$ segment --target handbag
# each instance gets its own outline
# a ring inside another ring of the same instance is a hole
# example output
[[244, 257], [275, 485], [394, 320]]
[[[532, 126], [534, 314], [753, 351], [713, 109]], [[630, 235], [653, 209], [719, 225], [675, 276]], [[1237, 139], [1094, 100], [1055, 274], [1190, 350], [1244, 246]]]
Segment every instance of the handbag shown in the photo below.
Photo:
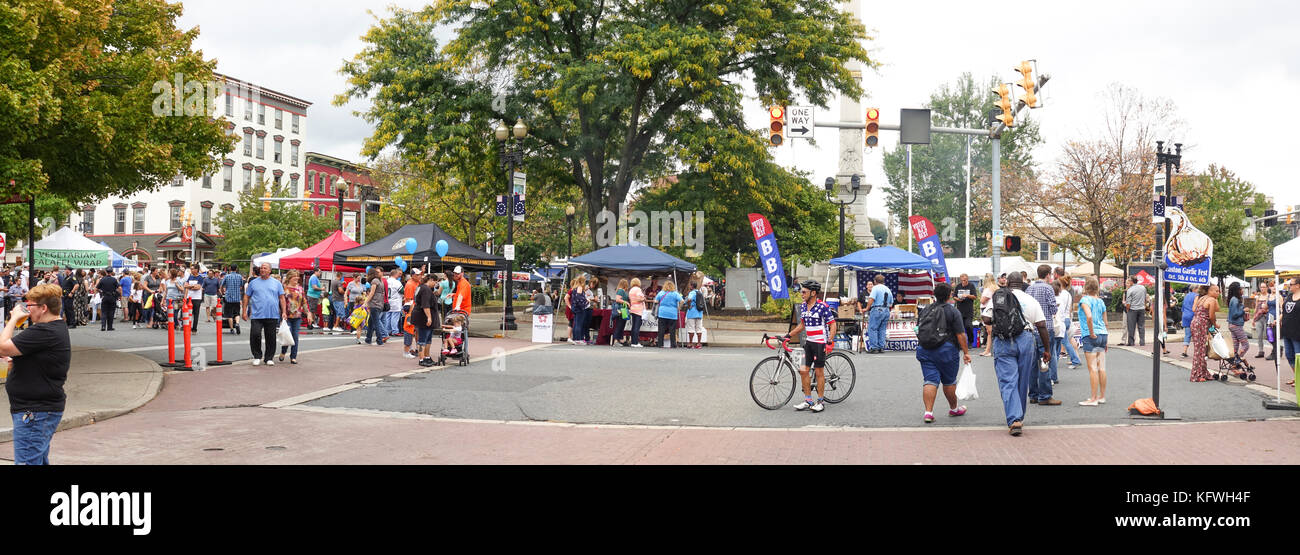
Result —
[[295, 343], [291, 330], [287, 321], [285, 320], [281, 320], [277, 334], [277, 342], [284, 346], [293, 346]]

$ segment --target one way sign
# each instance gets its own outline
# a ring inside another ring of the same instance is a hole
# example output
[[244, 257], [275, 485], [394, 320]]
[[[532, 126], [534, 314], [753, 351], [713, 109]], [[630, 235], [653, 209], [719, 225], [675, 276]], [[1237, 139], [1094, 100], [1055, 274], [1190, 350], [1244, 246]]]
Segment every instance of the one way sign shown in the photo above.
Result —
[[814, 108], [811, 106], [789, 106], [786, 111], [788, 124], [786, 128], [786, 133], [788, 138], [813, 139], [814, 135]]

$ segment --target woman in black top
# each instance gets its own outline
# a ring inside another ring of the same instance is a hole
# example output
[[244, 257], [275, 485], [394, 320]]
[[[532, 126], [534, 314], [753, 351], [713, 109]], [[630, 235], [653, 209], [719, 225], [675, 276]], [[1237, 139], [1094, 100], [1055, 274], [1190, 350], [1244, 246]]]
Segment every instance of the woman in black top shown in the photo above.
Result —
[[[70, 341], [67, 327], [60, 315], [62, 304], [61, 288], [53, 283], [36, 286], [24, 296], [24, 302], [16, 307], [0, 334], [0, 356], [12, 357], [12, 365], [5, 386], [8, 395], [13, 426], [14, 463], [20, 465], [49, 465], [50, 442], [64, 411], [66, 398], [64, 387], [70, 363]], [[14, 335], [16, 326], [22, 319], [29, 319], [32, 325], [21, 334]]]
[[1284, 349], [1288, 366], [1292, 364], [1293, 378], [1286, 384], [1295, 385], [1294, 373], [1295, 369], [1294, 363], [1297, 351], [1300, 350], [1300, 278], [1293, 278], [1289, 284], [1289, 292], [1283, 296], [1279, 309], [1281, 313], [1281, 343]]
[[436, 283], [436, 276], [426, 273], [420, 277], [421, 283], [416, 292], [413, 301], [412, 311], [409, 318], [416, 331], [416, 344], [422, 358], [418, 364], [423, 367], [429, 367], [435, 364], [430, 354], [430, 349], [433, 333], [433, 326], [438, 322], [437, 303], [438, 297], [432, 291], [431, 283]]

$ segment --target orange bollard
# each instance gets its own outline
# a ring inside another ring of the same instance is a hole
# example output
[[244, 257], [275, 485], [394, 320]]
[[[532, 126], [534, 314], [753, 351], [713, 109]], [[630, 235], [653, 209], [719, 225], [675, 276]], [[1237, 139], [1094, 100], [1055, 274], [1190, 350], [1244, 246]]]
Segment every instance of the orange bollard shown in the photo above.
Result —
[[224, 299], [218, 299], [215, 313], [218, 325], [216, 329], [216, 360], [208, 363], [208, 365], [228, 365], [232, 363], [223, 360], [223, 340], [224, 324], [223, 311]]
[[176, 369], [180, 370], [193, 371], [191, 345], [192, 345], [191, 328], [193, 324], [192, 305], [192, 301], [189, 297], [185, 297], [181, 305], [183, 313], [182, 316], [182, 325], [184, 356], [184, 365]]
[[167, 363], [160, 363], [160, 366], [167, 368], [178, 368], [182, 366], [176, 363], [175, 354], [174, 322], [172, 300], [168, 299], [166, 304], [167, 316], [168, 361]]

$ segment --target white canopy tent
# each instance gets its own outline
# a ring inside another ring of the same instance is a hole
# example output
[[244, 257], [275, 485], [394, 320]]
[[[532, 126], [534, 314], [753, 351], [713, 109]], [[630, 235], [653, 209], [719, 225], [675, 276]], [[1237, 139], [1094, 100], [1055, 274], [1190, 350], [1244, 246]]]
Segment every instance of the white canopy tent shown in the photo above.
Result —
[[252, 266], [255, 269], [265, 263], [270, 263], [273, 269], [279, 269], [279, 261], [283, 258], [301, 252], [302, 249], [294, 247], [289, 248], [283, 248], [279, 249], [274, 253], [259, 257], [255, 257], [252, 261]]
[[[950, 282], [964, 273], [968, 275], [972, 281], [980, 281], [986, 273], [992, 273], [992, 259], [988, 257], [975, 257], [971, 258], [949, 258], [945, 259]], [[1025, 271], [1032, 276], [1036, 276], [1037, 265], [1027, 261], [1023, 258], [1018, 256], [1001, 256], [1000, 261], [1000, 267], [999, 274], [1014, 271]]]
[[34, 244], [35, 255], [34, 266], [39, 267], [51, 267], [55, 265], [66, 268], [76, 268], [83, 269], [108, 267], [111, 263], [110, 256], [111, 248], [100, 244], [67, 227], [63, 227], [50, 235]]
[[[1279, 351], [1274, 359], [1277, 383], [1277, 396], [1275, 401], [1265, 403], [1265, 407], [1270, 409], [1293, 410], [1300, 410], [1300, 404], [1283, 402], [1281, 395], [1281, 361], [1286, 354], [1281, 347], [1281, 326], [1283, 303], [1278, 301], [1275, 316], [1275, 336], [1278, 340], [1275, 348]], [[1300, 238], [1296, 238], [1274, 248], [1273, 253], [1275, 275], [1280, 277], [1280, 274], [1300, 271]], [[1279, 293], [1285, 298], [1290, 297], [1289, 289], [1279, 287]], [[1293, 365], [1293, 372], [1296, 367], [1294, 360], [1288, 362]], [[1277, 282], [1281, 286], [1281, 279]]]

